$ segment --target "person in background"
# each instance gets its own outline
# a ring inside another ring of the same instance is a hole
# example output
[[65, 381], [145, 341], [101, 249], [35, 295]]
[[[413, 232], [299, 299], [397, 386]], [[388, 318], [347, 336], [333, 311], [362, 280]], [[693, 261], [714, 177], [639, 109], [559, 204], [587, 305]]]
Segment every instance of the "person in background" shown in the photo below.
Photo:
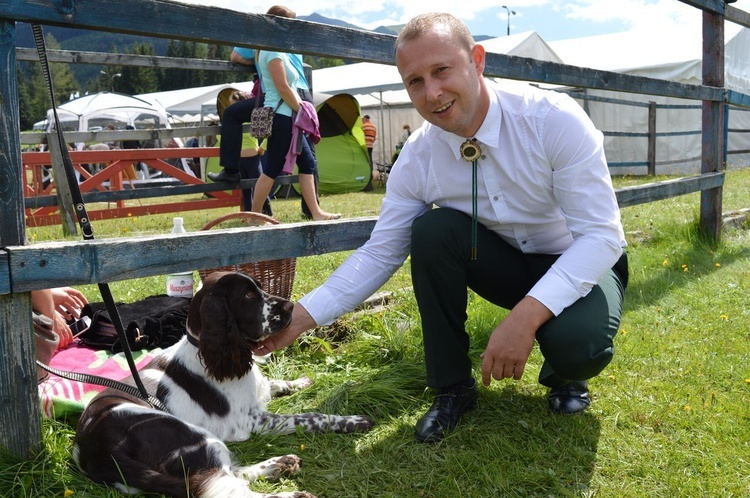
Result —
[[255, 50], [250, 48], [240, 47], [234, 47], [230, 55], [230, 61], [234, 63], [251, 66], [255, 66], [254, 57]]
[[[105, 143], [109, 146], [109, 149], [119, 149], [120, 145], [119, 141], [114, 140], [110, 140]], [[114, 123], [109, 123], [104, 129], [104, 131], [110, 132], [112, 131], [116, 131], [117, 129]]]
[[[243, 142], [240, 163], [240, 174], [243, 179], [258, 179], [262, 171], [263, 160], [265, 153], [265, 140], [259, 144], [258, 140], [248, 134], [243, 134]], [[250, 211], [252, 207], [254, 188], [242, 189], [242, 209], [246, 211]], [[261, 210], [262, 214], [273, 216], [273, 211], [271, 205], [271, 195], [266, 197]]]
[[391, 172], [380, 214], [369, 240], [352, 254], [325, 282], [294, 305], [292, 324], [285, 330], [260, 342], [254, 352], [264, 354], [292, 343], [302, 332], [327, 323], [356, 307], [389, 279], [410, 253], [414, 293], [421, 318], [428, 386], [435, 389], [434, 403], [417, 422], [414, 435], [419, 442], [438, 442], [454, 429], [462, 415], [476, 405], [478, 397], [471, 356], [472, 339], [466, 329], [468, 290], [510, 312], [495, 326], [481, 355], [481, 382], [488, 387], [493, 380], [522, 379], [535, 340], [544, 359], [537, 381], [548, 388], [547, 409], [556, 414], [582, 413], [591, 403], [587, 380], [599, 374], [612, 359], [628, 278], [626, 246], [620, 215], [603, 148], [603, 137], [583, 110], [570, 96], [529, 86], [496, 86], [484, 79], [485, 48], [475, 43], [465, 23], [450, 14], [433, 13], [414, 17], [399, 34], [395, 46], [395, 62], [412, 103], [426, 122], [410, 136]]
[[[263, 106], [263, 94], [257, 73], [254, 77], [255, 84], [250, 94], [238, 91], [232, 92], [229, 98], [228, 105], [221, 114], [220, 164], [223, 169], [217, 173], [208, 173], [208, 178], [215, 182], [234, 182], [240, 180], [240, 162], [243, 138], [242, 125], [250, 121], [253, 109]], [[235, 54], [238, 50], [243, 53], [253, 51], [236, 46], [232, 53], [232, 60], [236, 58]]]
[[410, 125], [404, 123], [402, 132], [399, 138], [399, 143], [403, 145], [404, 144], [405, 144], [412, 132]]
[[[244, 139], [240, 139], [242, 124], [250, 122], [253, 109], [264, 105], [265, 86], [257, 74], [253, 77], [257, 83], [247, 101], [237, 99], [237, 102], [224, 111], [229, 111], [226, 118], [222, 120], [222, 132], [228, 140], [227, 145], [222, 147], [220, 164], [224, 169], [220, 172], [207, 174], [212, 181], [235, 181], [244, 176], [240, 175], [241, 170], [248, 171], [247, 166], [243, 168], [235, 153], [238, 141], [244, 142]], [[301, 56], [294, 54], [288, 54], [297, 56], [290, 59], [301, 82], [299, 94], [303, 100], [313, 103], [313, 97], [309, 91], [310, 87], [304, 74], [304, 68]], [[236, 63], [255, 67], [257, 50], [241, 47], [234, 47], [230, 55], [230, 61]], [[307, 218], [312, 218], [311, 212], [304, 197], [301, 202], [302, 215]], [[317, 166], [314, 173], [316, 201], [318, 198], [318, 172]], [[263, 210], [264, 215], [271, 211], [269, 201], [265, 201]], [[308, 145], [314, 153], [313, 144], [308, 141]], [[240, 146], [243, 151], [247, 150], [244, 146]], [[248, 204], [247, 209], [251, 209]]]
[[[132, 181], [137, 179], [136, 166], [140, 167], [140, 162], [134, 162], [129, 166], [123, 169], [124, 178], [131, 181], [131, 188], [134, 188]], [[141, 142], [138, 140], [122, 140], [122, 149], [130, 150], [139, 149], [141, 148]], [[135, 130], [135, 127], [131, 125], [128, 125], [124, 128], [127, 130]]]
[[362, 119], [362, 128], [364, 133], [365, 139], [370, 164], [371, 168], [374, 165], [372, 156], [374, 145], [377, 135], [377, 129], [375, 125], [371, 121], [369, 115], [364, 115]]
[[[241, 179], [256, 179], [260, 176], [262, 169], [262, 161], [265, 150], [261, 146], [256, 138], [247, 133], [242, 133], [238, 163], [238, 172]], [[252, 207], [253, 192], [255, 188], [242, 188], [241, 209], [244, 211], [250, 211]], [[231, 91], [227, 100], [230, 102], [236, 102], [244, 98], [239, 90], [233, 89], [226, 89], [221, 92]], [[261, 213], [271, 216], [273, 215], [269, 196], [264, 204]], [[218, 158], [212, 157], [207, 160], [207, 167], [212, 168], [218, 162]], [[224, 137], [223, 135], [218, 137], [214, 143], [221, 148]], [[234, 105], [230, 105], [218, 113], [223, 119], [228, 109]], [[255, 94], [251, 94], [249, 98], [255, 98]], [[209, 173], [210, 178], [213, 173]]]
[[[292, 138], [294, 132], [292, 115], [299, 112], [304, 102], [315, 113], [309, 86], [299, 70], [302, 64], [301, 55], [272, 51], [259, 51], [256, 57], [256, 64], [265, 92], [265, 106], [276, 109], [273, 120], [272, 132], [267, 141], [267, 150], [263, 171], [256, 185], [253, 200], [253, 211], [260, 212], [277, 176], [281, 174], [287, 164], [287, 153], [291, 152]], [[317, 162], [308, 139], [301, 139], [299, 153], [296, 159], [300, 189], [303, 198], [310, 210], [310, 216], [314, 221], [338, 219], [341, 215], [324, 212], [319, 205], [315, 183], [315, 176], [317, 172]], [[292, 10], [283, 6], [277, 5], [270, 8], [266, 14], [294, 19], [296, 15]]]
[[88, 302], [83, 293], [71, 287], [54, 288], [31, 291], [31, 303], [33, 311], [42, 314], [53, 321], [53, 330], [59, 338], [58, 349], [63, 349], [73, 343], [73, 334], [68, 323], [80, 319], [80, 312]]

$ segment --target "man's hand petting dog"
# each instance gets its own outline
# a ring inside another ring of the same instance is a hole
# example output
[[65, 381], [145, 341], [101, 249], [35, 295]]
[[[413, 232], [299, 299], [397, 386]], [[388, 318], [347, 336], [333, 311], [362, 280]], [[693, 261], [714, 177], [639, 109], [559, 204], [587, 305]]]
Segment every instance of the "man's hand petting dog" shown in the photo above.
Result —
[[254, 354], [261, 356], [265, 355], [277, 350], [282, 349], [290, 345], [303, 333], [318, 326], [305, 308], [300, 304], [296, 302], [292, 314], [292, 320], [289, 326], [277, 334], [268, 337], [258, 343], [254, 350]]

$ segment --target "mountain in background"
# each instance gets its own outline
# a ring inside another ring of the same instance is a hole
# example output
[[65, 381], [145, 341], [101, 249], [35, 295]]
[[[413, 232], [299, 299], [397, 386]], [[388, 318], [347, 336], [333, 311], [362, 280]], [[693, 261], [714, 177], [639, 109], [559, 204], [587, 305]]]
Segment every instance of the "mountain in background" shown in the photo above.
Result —
[[[100, 31], [44, 25], [43, 29], [44, 35], [52, 35], [60, 44], [62, 50], [100, 52], [110, 52], [114, 50], [121, 52], [137, 43], [149, 43], [153, 45], [156, 55], [165, 55], [169, 39], [142, 36], [138, 36]], [[19, 22], [16, 25], [16, 45], [20, 47], [35, 48], [31, 24]]]
[[364, 30], [364, 28], [336, 19], [326, 17], [316, 13], [312, 13], [311, 15], [307, 16], [298, 16], [297, 19], [316, 23], [336, 26], [360, 30]]

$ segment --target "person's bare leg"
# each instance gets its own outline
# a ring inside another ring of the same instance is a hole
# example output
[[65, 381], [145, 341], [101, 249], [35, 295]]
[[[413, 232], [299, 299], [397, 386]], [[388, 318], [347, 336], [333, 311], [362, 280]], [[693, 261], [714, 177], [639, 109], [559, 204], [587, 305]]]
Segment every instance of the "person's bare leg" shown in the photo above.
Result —
[[299, 174], [298, 176], [301, 193], [306, 203], [309, 208], [314, 221], [337, 219], [342, 216], [339, 214], [334, 214], [323, 211], [317, 201], [315, 191], [314, 176], [311, 174]]
[[256, 212], [262, 212], [263, 205], [269, 194], [274, 184], [274, 179], [264, 174], [261, 174], [257, 181], [254, 189], [252, 207], [251, 211]]

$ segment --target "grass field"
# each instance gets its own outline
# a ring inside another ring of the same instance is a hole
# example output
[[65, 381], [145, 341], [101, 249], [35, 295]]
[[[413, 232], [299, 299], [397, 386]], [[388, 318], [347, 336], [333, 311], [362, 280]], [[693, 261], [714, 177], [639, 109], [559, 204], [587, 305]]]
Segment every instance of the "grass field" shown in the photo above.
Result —
[[[386, 310], [349, 315], [278, 353], [266, 367], [268, 375], [290, 378], [306, 374], [316, 380], [312, 388], [273, 402], [270, 409], [285, 412], [312, 411], [368, 414], [377, 420], [373, 432], [359, 435], [307, 434], [253, 438], [230, 446], [240, 461], [248, 463], [292, 452], [304, 459], [301, 474], [275, 483], [261, 481], [251, 487], [258, 492], [305, 490], [322, 497], [750, 497], [750, 232], [747, 227], [725, 230], [720, 244], [709, 244], [697, 230], [698, 193], [621, 210], [629, 244], [631, 278], [615, 358], [602, 374], [590, 382], [594, 403], [585, 414], [573, 417], [553, 416], [546, 411], [545, 391], [535, 380], [543, 358], [535, 348], [522, 380], [498, 382], [480, 390], [479, 404], [444, 442], [432, 446], [416, 443], [412, 426], [433, 400], [425, 385], [419, 318], [411, 292], [408, 262], [385, 288], [395, 293]], [[6, 454], [0, 455], [0, 496], [16, 497], [63, 496], [114, 497], [120, 494], [90, 482], [76, 470], [69, 456], [75, 420], [44, 420], [43, 429], [44, 449], [29, 462]], [[481, 354], [490, 332], [505, 313], [471, 294], [468, 326], [473, 338], [471, 349], [478, 377]], [[150, 216], [95, 224], [97, 237], [122, 236], [168, 232], [172, 216]], [[347, 254], [333, 254], [300, 259], [294, 293], [297, 298], [321, 283]], [[382, 191], [323, 197], [324, 209], [351, 217], [377, 214]], [[750, 208], [750, 169], [728, 171], [724, 197], [724, 211]], [[164, 276], [115, 283], [112, 290], [118, 300], [131, 301], [164, 291]], [[283, 221], [300, 221], [298, 200], [274, 201], [275, 214]], [[187, 230], [196, 230], [224, 211], [182, 213]], [[59, 238], [59, 227], [28, 230], [31, 242]], [[616, 186], [648, 181], [641, 178], [615, 178]], [[83, 288], [93, 301], [99, 296], [94, 285]]]

